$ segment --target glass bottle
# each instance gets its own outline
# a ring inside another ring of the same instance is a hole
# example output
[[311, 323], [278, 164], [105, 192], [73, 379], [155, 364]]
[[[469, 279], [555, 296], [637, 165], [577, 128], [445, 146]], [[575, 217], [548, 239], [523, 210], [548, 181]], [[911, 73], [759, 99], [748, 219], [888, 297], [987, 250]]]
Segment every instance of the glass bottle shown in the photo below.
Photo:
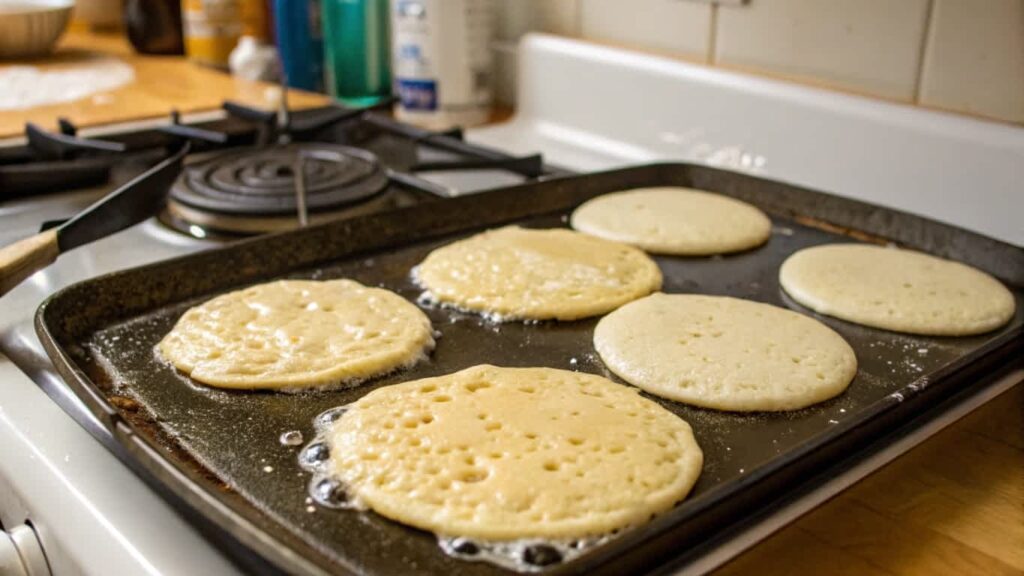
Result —
[[183, 45], [181, 11], [180, 0], [124, 0], [123, 18], [130, 43], [139, 53], [150, 54], [182, 54], [184, 50]]

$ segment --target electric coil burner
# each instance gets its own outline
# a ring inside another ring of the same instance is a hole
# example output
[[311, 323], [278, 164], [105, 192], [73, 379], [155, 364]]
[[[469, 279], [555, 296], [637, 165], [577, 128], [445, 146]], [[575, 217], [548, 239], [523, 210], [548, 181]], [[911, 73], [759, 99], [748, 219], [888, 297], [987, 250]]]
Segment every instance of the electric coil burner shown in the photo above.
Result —
[[[365, 150], [328, 143], [298, 143], [256, 148], [246, 148], [214, 153], [189, 164], [171, 189], [163, 221], [175, 228], [194, 233], [194, 226], [223, 233], [247, 234], [285, 230], [299, 225], [299, 212], [308, 211], [310, 221], [317, 222], [343, 214], [350, 215], [377, 206], [373, 200], [389, 186], [388, 173], [373, 153]], [[299, 169], [305, 194], [305, 208], [301, 207], [296, 193]]]
[[[24, 143], [0, 148], [0, 200], [88, 188], [103, 192], [133, 183], [134, 179], [188, 141], [191, 151], [158, 217], [166, 226], [198, 238], [228, 240], [240, 236], [282, 231], [334, 219], [415, 206], [466, 193], [513, 185], [566, 172], [545, 165], [541, 155], [515, 156], [463, 142], [461, 130], [433, 132], [402, 124], [372, 109], [351, 109], [333, 106], [297, 111], [265, 111], [227, 102], [222, 118], [188, 124], [174, 111], [166, 121], [135, 131], [83, 136], [72, 122], [60, 118], [58, 132], [52, 132], [30, 123], [26, 127]], [[68, 214], [58, 213], [45, 226], [60, 224]]]

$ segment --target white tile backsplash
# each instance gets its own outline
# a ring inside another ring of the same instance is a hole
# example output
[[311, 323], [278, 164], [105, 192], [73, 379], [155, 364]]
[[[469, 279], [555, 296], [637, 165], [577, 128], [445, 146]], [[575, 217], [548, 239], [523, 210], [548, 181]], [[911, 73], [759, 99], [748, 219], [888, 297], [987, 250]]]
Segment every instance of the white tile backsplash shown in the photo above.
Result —
[[979, 114], [1024, 124], [1024, 0], [935, 0], [925, 53], [920, 89], [920, 102], [927, 105]]
[[752, 0], [748, 5], [740, 7], [721, 7], [718, 14], [715, 63], [748, 68], [822, 82], [838, 87], [888, 98], [910, 101], [914, 96], [927, 17], [928, 0]]
[[517, 68], [518, 56], [515, 44], [508, 42], [495, 43], [492, 47], [494, 57], [492, 61], [494, 66], [493, 77], [494, 100], [498, 105], [510, 107], [514, 106], [517, 81]]
[[497, 14], [496, 39], [492, 46], [494, 57], [494, 98], [497, 103], [504, 106], [513, 106], [515, 102], [516, 70], [517, 62], [516, 45], [521, 35], [530, 31], [538, 31], [565, 36], [577, 36], [579, 32], [579, 0], [498, 0], [495, 5]]
[[585, 38], [676, 54], [693, 59], [704, 60], [708, 57], [708, 48], [711, 26], [711, 5], [705, 4], [676, 0], [580, 0], [580, 35]]
[[677, 55], [683, 58], [901, 101], [912, 102], [1024, 124], [1024, 0], [750, 0], [742, 5], [701, 0], [499, 0], [499, 44], [507, 53], [502, 56], [500, 95], [508, 100], [515, 59], [514, 44], [525, 31], [535, 30]]
[[503, 0], [497, 3], [498, 20], [497, 35], [499, 40], [517, 40], [526, 31], [539, 31], [566, 36], [577, 36], [579, 29], [579, 0]]
[[527, 0], [504, 0], [496, 4], [496, 21], [495, 33], [498, 41], [516, 41], [524, 33], [539, 28], [536, 17], [536, 13], [532, 6], [534, 2]]
[[567, 36], [575, 36], [579, 35], [580, 23], [579, 17], [581, 0], [531, 0], [537, 11], [540, 22], [540, 31]]

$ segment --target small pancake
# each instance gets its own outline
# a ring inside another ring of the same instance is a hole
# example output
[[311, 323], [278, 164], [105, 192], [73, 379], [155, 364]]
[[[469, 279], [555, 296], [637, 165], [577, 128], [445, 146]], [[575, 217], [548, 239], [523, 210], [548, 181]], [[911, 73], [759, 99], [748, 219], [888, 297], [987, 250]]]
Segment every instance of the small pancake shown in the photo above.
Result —
[[636, 189], [603, 195], [585, 202], [572, 213], [571, 222], [573, 228], [585, 233], [633, 245], [651, 253], [675, 255], [696, 256], [735, 252], [754, 248], [767, 241], [771, 232], [771, 221], [761, 210], [749, 204], [723, 195], [682, 187], [657, 187]]
[[623, 304], [660, 288], [662, 277], [658, 266], [641, 251], [635, 248], [563, 229], [534, 230], [510, 226], [481, 233], [434, 250], [417, 268], [416, 279], [438, 301], [461, 309], [487, 314], [499, 320], [524, 319], [543, 320], [547, 319], [570, 320], [603, 314]]
[[594, 332], [594, 346], [610, 370], [628, 382], [658, 396], [698, 406], [729, 411], [775, 411], [799, 409], [831, 398], [843, 392], [856, 374], [857, 362], [853, 350], [842, 337], [820, 322], [792, 311], [770, 305], [728, 297], [656, 294], [629, 304], [601, 319]]
[[435, 345], [430, 321], [416, 306], [388, 290], [369, 288], [350, 280], [314, 281], [284, 280], [250, 287], [219, 296], [186, 311], [171, 331], [158, 345], [159, 353], [178, 369], [197, 381], [214, 387], [248, 389], [319, 387], [354, 383], [413, 364]]
[[984, 333], [1006, 324], [1013, 316], [1016, 306], [1012, 293], [993, 277], [972, 267], [915, 251], [860, 244], [830, 244], [803, 249], [790, 256], [781, 266], [779, 277], [782, 287], [797, 302], [817, 312], [862, 325], [900, 332], [925, 335], [960, 336]]
[[326, 432], [330, 449], [329, 472], [344, 485], [352, 499], [395, 521], [443, 535], [505, 540], [532, 537], [566, 539], [605, 534], [616, 529], [642, 524], [684, 498], [699, 476], [703, 457], [688, 424], [657, 404], [640, 396], [637, 391], [594, 375], [547, 368], [503, 368], [481, 365], [448, 375], [379, 388], [354, 403]]

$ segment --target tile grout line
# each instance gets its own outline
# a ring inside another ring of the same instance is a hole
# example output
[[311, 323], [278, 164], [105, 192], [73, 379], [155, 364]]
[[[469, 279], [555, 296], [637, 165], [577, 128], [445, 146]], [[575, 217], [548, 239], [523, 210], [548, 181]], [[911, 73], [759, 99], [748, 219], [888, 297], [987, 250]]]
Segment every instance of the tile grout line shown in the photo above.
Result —
[[709, 28], [708, 40], [707, 47], [706, 64], [711, 65], [715, 65], [717, 60], [716, 56], [717, 44], [717, 25], [719, 5], [715, 2], [710, 5]]
[[918, 60], [913, 92], [912, 101], [915, 104], [921, 104], [921, 95], [927, 52], [934, 23], [935, 0], [927, 0], [925, 11], [925, 17], [924, 28], [918, 52]]
[[582, 24], [583, 10], [583, 4], [584, 0], [575, 0], [573, 13], [574, 23], [573, 21], [575, 37], [583, 38]]

